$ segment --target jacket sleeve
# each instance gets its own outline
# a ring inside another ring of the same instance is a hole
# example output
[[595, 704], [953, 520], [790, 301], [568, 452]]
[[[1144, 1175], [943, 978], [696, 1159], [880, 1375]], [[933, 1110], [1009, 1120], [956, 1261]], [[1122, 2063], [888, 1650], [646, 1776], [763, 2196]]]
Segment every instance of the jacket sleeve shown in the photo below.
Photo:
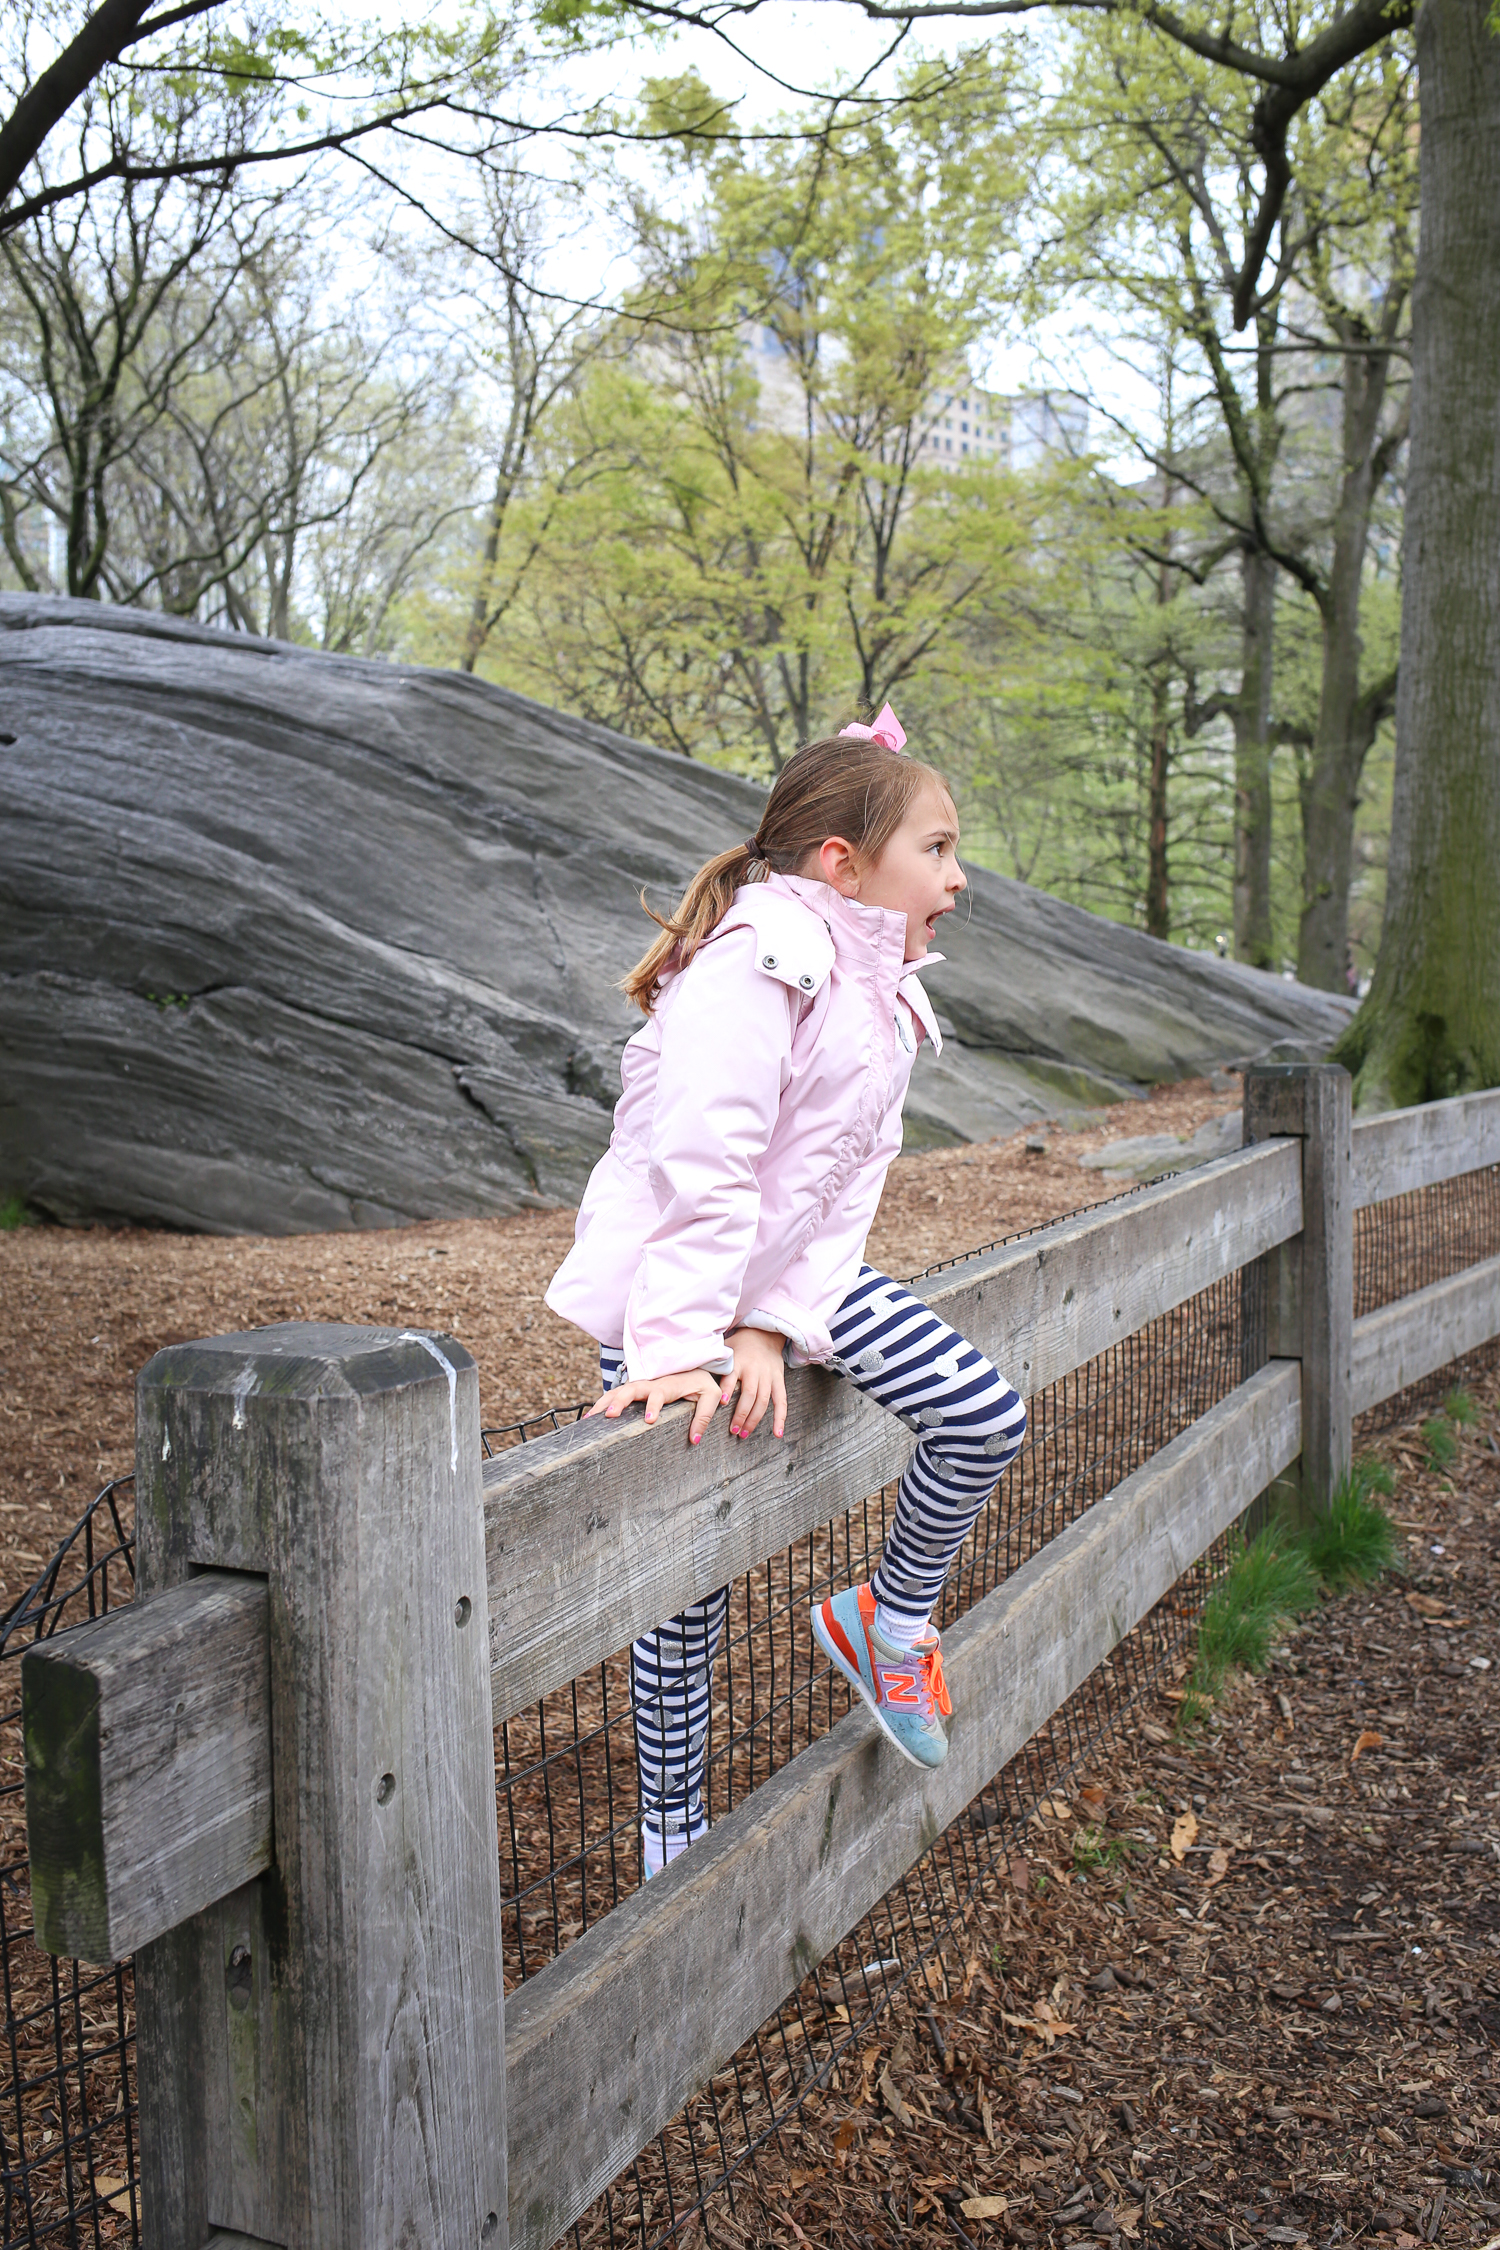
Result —
[[738, 1308], [746, 1267], [756, 1238], [760, 1201], [757, 1167], [770, 1141], [789, 1070], [796, 999], [780, 980], [757, 970], [755, 930], [741, 925], [716, 936], [699, 951], [661, 1006], [659, 1063], [649, 1145], [650, 1179], [659, 1219], [644, 1243], [625, 1311], [624, 1350], [629, 1378], [644, 1379], [698, 1367], [726, 1373], [733, 1360], [724, 1340]]

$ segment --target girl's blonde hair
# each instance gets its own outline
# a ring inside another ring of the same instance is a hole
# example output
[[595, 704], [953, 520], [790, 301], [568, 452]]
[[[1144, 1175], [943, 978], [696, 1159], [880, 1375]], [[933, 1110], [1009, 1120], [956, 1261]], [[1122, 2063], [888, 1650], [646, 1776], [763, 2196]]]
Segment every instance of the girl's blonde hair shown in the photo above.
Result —
[[647, 1015], [658, 1000], [664, 978], [685, 968], [730, 907], [737, 887], [776, 872], [788, 874], [830, 837], [842, 837], [866, 860], [876, 859], [905, 816], [926, 781], [948, 786], [933, 768], [873, 741], [843, 735], [808, 743], [791, 757], [774, 782], [754, 836], [708, 860], [691, 880], [673, 916], [658, 915], [641, 893], [642, 906], [662, 932], [620, 985]]

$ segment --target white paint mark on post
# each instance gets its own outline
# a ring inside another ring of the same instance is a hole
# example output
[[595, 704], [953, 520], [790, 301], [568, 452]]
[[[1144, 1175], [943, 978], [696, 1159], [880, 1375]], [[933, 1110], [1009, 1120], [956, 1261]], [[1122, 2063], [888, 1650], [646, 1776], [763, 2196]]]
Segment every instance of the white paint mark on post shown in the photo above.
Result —
[[168, 1432], [164, 1430], [161, 1457], [163, 1461], [170, 1459], [171, 1451], [170, 1436]]
[[232, 1387], [233, 1406], [232, 1427], [237, 1430], [245, 1428], [245, 1400], [255, 1385], [257, 1372], [253, 1363], [247, 1363]]
[[400, 1340], [416, 1342], [430, 1354], [444, 1370], [447, 1377], [450, 1409], [451, 1468], [456, 1475], [458, 1467], [458, 1450], [456, 1413], [457, 1371], [441, 1349], [429, 1335], [413, 1331], [402, 1331]]

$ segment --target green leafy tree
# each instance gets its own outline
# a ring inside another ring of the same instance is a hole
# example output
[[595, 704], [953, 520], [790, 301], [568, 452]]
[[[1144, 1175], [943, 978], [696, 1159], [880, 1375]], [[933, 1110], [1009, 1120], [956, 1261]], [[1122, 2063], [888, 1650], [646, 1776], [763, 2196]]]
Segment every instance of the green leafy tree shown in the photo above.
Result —
[[[1132, 433], [1157, 474], [1199, 494], [1214, 523], [1195, 560], [1201, 572], [1232, 556], [1240, 578], [1240, 657], [1233, 689], [1214, 698], [1233, 723], [1235, 746], [1235, 945], [1241, 957], [1265, 967], [1279, 959], [1272, 910], [1276, 618], [1279, 581], [1291, 580], [1310, 597], [1323, 629], [1323, 690], [1303, 789], [1304, 963], [1317, 962], [1317, 981], [1342, 989], [1352, 828], [1363, 758], [1395, 691], [1393, 670], [1372, 681], [1360, 678], [1360, 607], [1373, 503], [1399, 457], [1405, 422], [1389, 397], [1410, 279], [1412, 132], [1409, 58], [1395, 51], [1363, 59], [1301, 112], [1289, 141], [1296, 173], [1240, 335], [1241, 272], [1261, 208], [1257, 105], [1245, 82], [1129, 20], [1108, 19], [1069, 40], [1071, 63], [1049, 135], [1066, 153], [1051, 262], [1054, 289], [1110, 305], [1129, 327], [1169, 336], [1190, 402], [1178, 427]], [[1330, 406], [1343, 409], [1337, 443], [1329, 435]]]
[[[939, 465], [930, 442], [942, 401], [971, 394], [965, 357], [994, 315], [1010, 219], [1017, 205], [1008, 74], [992, 62], [972, 62], [891, 120], [870, 120], [813, 145], [797, 130], [762, 156], [683, 132], [698, 208], [684, 218], [637, 197], [634, 214], [648, 324], [632, 364], [589, 386], [574, 418], [571, 455], [590, 461], [588, 482], [531, 603], [528, 654], [534, 677], [584, 710], [637, 724], [682, 747], [753, 748], [771, 768], [839, 708], [882, 701], [920, 668], [960, 660], [959, 624], [1018, 551], [1013, 492], [992, 451]], [[701, 115], [707, 90], [679, 81], [652, 91], [658, 115]]]
[[1253, 209], [1235, 276], [1235, 321], [1246, 324], [1293, 181], [1290, 133], [1303, 108], [1345, 70], [1415, 23], [1421, 96], [1420, 228], [1413, 286], [1411, 428], [1392, 848], [1380, 955], [1370, 993], [1342, 1048], [1366, 1107], [1500, 1083], [1500, 894], [1493, 872], [1500, 859], [1500, 597], [1500, 354], [1495, 325], [1500, 319], [1500, 60], [1494, 9], [1456, 0], [1357, 0], [1330, 19], [1283, 17], [1263, 43], [1248, 9], [1206, 12], [1130, 0], [859, 0], [866, 14], [879, 22], [1002, 17], [1076, 5], [1134, 15], [1174, 45], [1246, 80], [1254, 91], [1253, 134], [1261, 165], [1252, 184]]
[[[0, 46], [0, 236], [74, 202], [109, 182], [140, 189], [170, 181], [227, 181], [244, 167], [305, 162], [332, 151], [367, 158], [386, 136], [420, 124], [428, 138], [464, 150], [511, 143], [523, 131], [507, 98], [524, 60], [514, 26], [485, 6], [462, 13], [454, 25], [427, 18], [409, 26], [344, 24], [304, 13], [285, 19], [227, 0], [103, 0], [94, 8], [50, 0], [21, 0], [6, 13]], [[214, 111], [218, 128], [212, 147], [163, 144], [156, 129], [160, 101], [185, 91], [263, 96], [247, 106], [232, 99]]]

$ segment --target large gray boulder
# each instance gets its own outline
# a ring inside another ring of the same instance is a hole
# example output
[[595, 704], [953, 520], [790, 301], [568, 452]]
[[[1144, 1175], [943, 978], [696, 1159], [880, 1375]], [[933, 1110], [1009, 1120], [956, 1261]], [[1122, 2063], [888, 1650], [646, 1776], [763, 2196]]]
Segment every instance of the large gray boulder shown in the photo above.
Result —
[[[762, 798], [755, 786], [455, 674], [334, 657], [90, 603], [0, 596], [0, 1190], [61, 1219], [127, 1218], [224, 1231], [350, 1228], [573, 1199], [607, 1137], [621, 1045], [639, 1019], [613, 987], [651, 934], [637, 903], [642, 884], [669, 898], [703, 858], [754, 827]], [[974, 870], [971, 914], [947, 924], [952, 957], [929, 981], [955, 1036], [941, 1061], [920, 1066], [909, 1111], [911, 1143], [990, 1136], [1042, 1115], [1247, 1056], [1318, 1054], [1347, 1017], [1343, 1002], [1134, 934], [1016, 883]]]

